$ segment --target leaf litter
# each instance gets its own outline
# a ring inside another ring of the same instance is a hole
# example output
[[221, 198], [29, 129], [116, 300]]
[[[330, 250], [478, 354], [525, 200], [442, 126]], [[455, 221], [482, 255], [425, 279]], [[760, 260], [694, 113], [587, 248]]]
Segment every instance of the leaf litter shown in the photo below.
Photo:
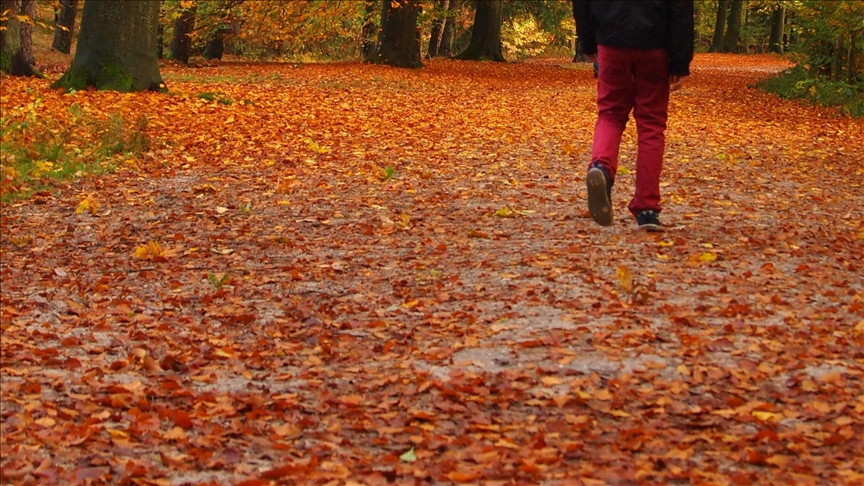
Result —
[[[2, 324], [0, 469], [8, 483], [284, 484], [497, 484], [752, 483], [858, 484], [864, 481], [864, 401], [861, 394], [864, 308], [861, 145], [864, 123], [748, 89], [748, 85], [784, 66], [774, 57], [699, 55], [684, 89], [673, 96], [664, 180], [666, 234], [635, 233], [626, 206], [635, 178], [635, 129], [629, 126], [622, 148], [622, 171], [613, 192], [616, 220], [612, 229], [595, 227], [584, 209], [583, 175], [593, 127], [595, 89], [590, 70], [566, 69], [562, 60], [502, 65], [432, 61], [420, 72], [356, 64], [284, 66], [219, 65], [195, 70], [200, 79], [246, 79], [250, 82], [190, 82], [186, 68], [169, 67], [164, 74], [175, 96], [82, 92], [70, 97], [48, 90], [48, 82], [4, 78], [3, 112], [41, 97], [45, 112], [66, 113], [71, 104], [147, 117], [152, 150], [113, 174], [77, 181], [30, 200], [2, 207], [0, 320]], [[214, 104], [196, 97], [202, 91], [249, 103]]]

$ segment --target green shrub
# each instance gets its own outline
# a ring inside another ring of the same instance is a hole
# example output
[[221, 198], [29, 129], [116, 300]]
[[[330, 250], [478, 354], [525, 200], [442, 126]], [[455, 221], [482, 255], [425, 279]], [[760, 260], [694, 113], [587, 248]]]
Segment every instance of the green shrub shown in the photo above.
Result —
[[789, 99], [804, 99], [821, 105], [838, 107], [842, 112], [854, 117], [864, 117], [864, 81], [853, 84], [842, 81], [832, 81], [822, 76], [815, 75], [799, 65], [781, 72], [779, 75], [765, 79], [757, 83], [756, 87], [765, 91], [776, 94], [782, 98]]

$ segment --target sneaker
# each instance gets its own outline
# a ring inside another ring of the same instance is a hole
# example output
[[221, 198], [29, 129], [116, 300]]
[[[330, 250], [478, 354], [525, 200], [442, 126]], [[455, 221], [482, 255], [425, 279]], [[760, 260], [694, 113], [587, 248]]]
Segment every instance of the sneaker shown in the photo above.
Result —
[[655, 232], [664, 230], [659, 220], [659, 215], [657, 211], [649, 210], [640, 211], [636, 216], [638, 226], [638, 229], [650, 232]]
[[606, 169], [597, 162], [594, 162], [588, 171], [586, 178], [586, 183], [588, 195], [588, 206], [590, 214], [595, 221], [602, 226], [611, 226], [613, 219], [613, 215], [611, 201], [611, 195], [612, 181]]

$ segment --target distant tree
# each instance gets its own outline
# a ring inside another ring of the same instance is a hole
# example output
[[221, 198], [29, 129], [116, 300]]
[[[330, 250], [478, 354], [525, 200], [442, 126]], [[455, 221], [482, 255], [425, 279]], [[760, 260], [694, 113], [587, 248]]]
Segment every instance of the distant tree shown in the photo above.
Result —
[[449, 6], [450, 0], [436, 0], [433, 15], [433, 20], [430, 35], [429, 44], [426, 57], [429, 58], [437, 57], [440, 48], [444, 26], [447, 21], [447, 17], [449, 12]]
[[777, 5], [772, 13], [771, 20], [771, 27], [769, 39], [769, 51], [777, 53], [783, 53], [784, 47], [783, 41], [785, 21], [786, 7], [783, 5]]
[[712, 41], [709, 48], [710, 52], [723, 52], [723, 42], [727, 15], [729, 8], [729, 0], [719, 0], [717, 4], [716, 20], [714, 30]]
[[172, 58], [187, 65], [188, 63], [191, 51], [192, 41], [192, 34], [194, 30], [196, 11], [196, 4], [192, 5], [182, 9], [174, 23], [174, 27], [171, 48]]
[[437, 57], [450, 57], [453, 55], [452, 48], [456, 30], [455, 11], [462, 0], [450, 0], [446, 14], [440, 41], [437, 52]]
[[503, 0], [479, 0], [475, 2], [476, 8], [471, 37], [468, 47], [456, 57], [463, 60], [490, 60], [498, 62], [506, 62], [502, 51], [501, 32], [503, 21]]
[[204, 58], [210, 60], [217, 59], [221, 60], [224, 54], [225, 48], [225, 38], [231, 31], [231, 29], [227, 27], [223, 27], [214, 31], [205, 44], [202, 54]]
[[22, 33], [30, 32], [22, 28], [24, 23], [20, 21], [17, 17], [24, 14], [14, 0], [0, 0], [0, 71], [17, 76], [28, 76], [43, 77], [27, 59], [27, 52], [29, 39], [22, 43]]
[[398, 67], [418, 68], [423, 66], [420, 56], [420, 49], [417, 22], [421, 9], [419, 0], [385, 0], [382, 15], [382, 23], [381, 38], [375, 62]]
[[377, 39], [378, 29], [375, 23], [376, 4], [376, 0], [364, 0], [363, 23], [361, 29], [362, 44], [361, 49], [361, 55], [364, 62], [372, 62], [377, 52]]
[[70, 54], [72, 41], [74, 37], [74, 31], [78, 0], [59, 0], [60, 7], [58, 13], [52, 47], [58, 51], [66, 54]]
[[115, 1], [111, 0], [87, 0], [84, 4], [81, 26], [76, 52], [71, 66], [53, 86], [79, 90], [92, 86], [100, 90], [112, 90], [124, 92], [147, 90], [158, 90], [163, 87], [157, 57], [157, 42], [160, 0]]
[[20, 0], [21, 13], [27, 20], [21, 23], [20, 29], [21, 47], [24, 60], [28, 65], [36, 66], [35, 56], [33, 52], [32, 37], [32, 31], [36, 16], [36, 0]]
[[731, 5], [727, 21], [728, 25], [723, 41], [723, 52], [739, 52], [740, 39], [741, 35], [741, 23], [743, 4], [743, 0], [731, 0]]

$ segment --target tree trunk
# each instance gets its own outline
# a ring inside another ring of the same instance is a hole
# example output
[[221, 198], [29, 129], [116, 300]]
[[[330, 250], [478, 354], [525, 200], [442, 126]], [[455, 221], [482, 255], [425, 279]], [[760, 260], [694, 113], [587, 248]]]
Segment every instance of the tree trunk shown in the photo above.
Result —
[[502, 53], [501, 32], [503, 20], [503, 0], [478, 0], [476, 4], [475, 17], [470, 41], [468, 47], [456, 58], [464, 60], [490, 60], [498, 62], [507, 62]]
[[9, 11], [8, 19], [2, 22], [0, 26], [0, 71], [17, 76], [29, 76], [42, 77], [41, 73], [34, 69], [33, 65], [27, 62], [22, 43], [22, 23], [15, 16], [21, 13], [17, 6], [15, 0], [0, 0], [0, 13]]
[[57, 23], [55, 30], [52, 47], [58, 51], [67, 54], [71, 53], [71, 46], [74, 35], [74, 30], [78, 0], [61, 0]]
[[202, 53], [203, 57], [208, 60], [216, 59], [221, 60], [225, 51], [225, 37], [232, 31], [228, 28], [219, 28], [206, 43]]
[[376, 63], [389, 65], [397, 67], [418, 68], [423, 66], [420, 56], [420, 47], [417, 34], [417, 22], [420, 11], [420, 5], [418, 0], [385, 0], [382, 16], [382, 28], [380, 45], [375, 59]]
[[33, 67], [36, 64], [35, 57], [33, 53], [32, 36], [33, 25], [36, 15], [36, 0], [20, 0], [21, 4], [21, 14], [30, 18], [28, 22], [22, 22], [20, 28], [21, 44], [22, 54], [25, 62]]
[[726, 22], [729, 4], [729, 0], [719, 0], [718, 3], [716, 19], [713, 38], [709, 48], [709, 52], [721, 52], [723, 48], [724, 29]]
[[723, 42], [723, 52], [738, 52], [739, 50], [740, 35], [741, 31], [741, 17], [743, 4], [743, 0], [731, 0], [731, 6], [728, 21], [728, 27]]
[[771, 28], [769, 38], [769, 51], [776, 53], [783, 53], [783, 41], [785, 18], [785, 6], [777, 6], [772, 14], [771, 21]]
[[175, 22], [171, 48], [172, 58], [185, 64], [188, 64], [190, 55], [192, 42], [191, 35], [194, 29], [196, 11], [196, 7], [194, 6], [183, 10]]
[[84, 5], [81, 27], [75, 56], [69, 69], [52, 87], [81, 90], [92, 86], [99, 90], [113, 90], [123, 92], [164, 89], [159, 69], [157, 54], [157, 43], [160, 0], [115, 1], [111, 0], [87, 0]]
[[438, 56], [444, 25], [447, 21], [447, 15], [449, 11], [449, 0], [436, 0], [436, 5], [433, 13], [434, 17], [430, 33], [429, 45], [426, 57], [428, 59]]
[[362, 29], [362, 39], [361, 54], [364, 62], [373, 62], [377, 48], [377, 43], [376, 39], [378, 30], [374, 21], [374, 17], [376, 9], [376, 0], [364, 0], [364, 13]]
[[844, 47], [844, 41], [845, 33], [838, 33], [835, 45], [833, 64], [831, 68], [831, 81], [838, 81], [842, 79]]
[[448, 7], [445, 18], [440, 42], [437, 54], [438, 57], [452, 57], [452, 47], [455, 34], [455, 16], [454, 12], [458, 5], [458, 0], [451, 0]]

